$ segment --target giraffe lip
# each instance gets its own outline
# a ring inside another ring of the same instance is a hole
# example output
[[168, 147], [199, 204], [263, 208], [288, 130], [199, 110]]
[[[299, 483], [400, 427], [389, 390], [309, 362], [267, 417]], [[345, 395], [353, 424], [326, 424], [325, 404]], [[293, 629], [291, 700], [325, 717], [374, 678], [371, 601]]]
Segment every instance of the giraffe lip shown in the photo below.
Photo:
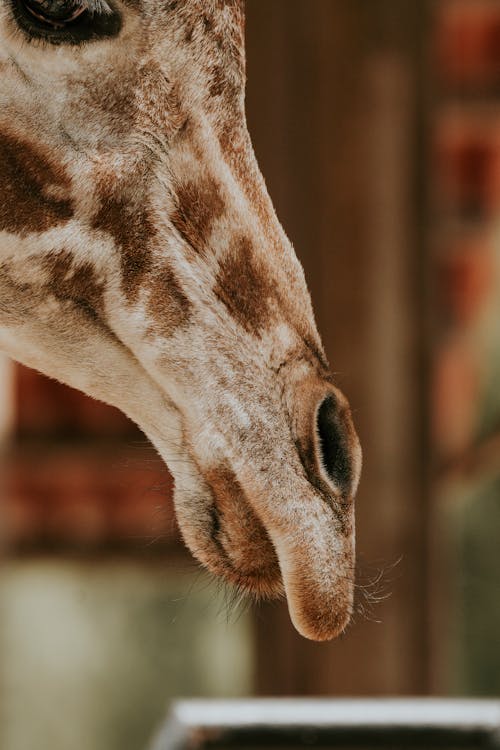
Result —
[[[325, 497], [305, 480], [294, 478], [288, 485], [286, 495], [278, 482], [265, 494], [261, 491], [247, 494], [276, 552], [291, 619], [296, 629], [302, 636], [315, 641], [331, 640], [344, 631], [350, 621], [353, 605], [354, 581], [354, 508], [352, 502], [340, 504], [330, 497], [325, 503]], [[255, 476], [248, 472], [248, 481], [255, 482]], [[241, 478], [242, 486], [247, 487], [244, 474]]]
[[[266, 494], [268, 511], [262, 504], [263, 492], [243, 492], [253, 524], [242, 536], [242, 528], [221, 513], [216, 496], [210, 511], [211, 527], [202, 553], [197, 555], [213, 572], [238, 588], [260, 599], [276, 598], [286, 594], [290, 616], [297, 631], [306, 638], [317, 641], [331, 640], [344, 631], [350, 620], [353, 600], [354, 535], [353, 530], [353, 505], [344, 503], [342, 512], [336, 509], [307, 482], [298, 490], [301, 501], [297, 504], [293, 498], [279, 498], [271, 491]], [[246, 559], [242, 550], [255, 548], [257, 532], [260, 552]]]
[[285, 595], [285, 591], [282, 580], [280, 575], [276, 576], [266, 571], [257, 569], [253, 571], [241, 571], [235, 568], [227, 553], [222, 548], [218, 547], [217, 551], [219, 559], [216, 572], [220, 575], [229, 583], [233, 585], [243, 593], [245, 593], [257, 600], [264, 600], [277, 599]]
[[255, 567], [251, 569], [243, 569], [237, 566], [229, 551], [216, 537], [211, 536], [195, 543], [191, 540], [185, 539], [189, 547], [196, 558], [215, 575], [219, 576], [231, 585], [235, 586], [239, 591], [259, 600], [277, 599], [283, 596], [285, 592], [279, 566], [268, 569], [264, 567]]
[[[238, 538], [234, 542], [231, 538], [231, 529], [227, 527], [217, 508], [217, 504], [215, 502], [211, 509], [210, 515], [212, 520], [211, 541], [219, 558], [218, 562], [221, 566], [221, 574], [234, 585], [258, 599], [269, 599], [278, 598], [284, 595], [284, 589], [279, 566], [273, 546], [267, 534], [256, 520], [257, 530], [259, 531], [261, 552], [258, 558], [258, 563], [250, 563], [242, 557]], [[248, 547], [252, 546], [249, 539]], [[264, 550], [262, 554], [262, 546], [264, 546]]]
[[337, 534], [326, 533], [321, 545], [311, 543], [310, 555], [304, 555], [302, 543], [290, 542], [286, 539], [283, 544], [276, 543], [291, 620], [299, 633], [310, 640], [319, 641], [331, 640], [343, 632], [350, 622], [353, 606], [353, 588], [354, 546], [351, 540], [345, 540], [339, 545]]

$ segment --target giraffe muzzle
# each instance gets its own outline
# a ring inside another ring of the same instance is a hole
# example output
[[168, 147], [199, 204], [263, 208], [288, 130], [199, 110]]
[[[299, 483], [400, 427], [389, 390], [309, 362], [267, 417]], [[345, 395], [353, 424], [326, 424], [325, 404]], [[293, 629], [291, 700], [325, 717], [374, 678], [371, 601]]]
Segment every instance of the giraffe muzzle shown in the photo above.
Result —
[[328, 383], [309, 380], [294, 386], [294, 407], [292, 433], [302, 470], [275, 467], [266, 472], [266, 484], [256, 484], [256, 473], [243, 464], [240, 468], [240, 481], [275, 550], [293, 624], [303, 636], [316, 641], [332, 639], [342, 632], [350, 620], [353, 604], [355, 552], [354, 503], [361, 467], [361, 451], [346, 399], [339, 391]]
[[355, 544], [354, 533], [354, 502], [361, 466], [361, 454], [347, 401], [329, 382], [309, 380], [297, 385], [292, 383], [290, 403], [295, 409], [288, 419], [288, 437], [278, 440], [275, 433], [265, 434], [254, 428], [246, 446], [235, 437], [224, 459], [215, 464], [198, 466], [199, 474], [186, 481], [181, 476], [176, 488], [176, 504], [179, 523], [184, 538], [195, 557], [214, 573], [258, 598], [275, 598], [285, 592], [292, 622], [301, 635], [315, 641], [329, 640], [340, 634], [349, 623], [353, 605]]

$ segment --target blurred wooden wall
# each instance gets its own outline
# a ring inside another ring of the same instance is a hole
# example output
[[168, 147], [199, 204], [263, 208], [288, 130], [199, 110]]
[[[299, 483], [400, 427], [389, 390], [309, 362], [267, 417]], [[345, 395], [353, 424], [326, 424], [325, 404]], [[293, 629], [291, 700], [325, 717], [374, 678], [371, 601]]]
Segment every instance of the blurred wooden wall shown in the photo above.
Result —
[[373, 623], [359, 614], [346, 636], [330, 644], [311, 644], [295, 635], [283, 605], [264, 605], [256, 616], [258, 640], [258, 691], [263, 694], [398, 694], [427, 692], [428, 658], [426, 455], [427, 451], [426, 354], [424, 346], [426, 267], [422, 229], [425, 209], [422, 172], [424, 148], [425, 93], [423, 83], [427, 3], [402, 0], [247, 0], [248, 120], [259, 161], [279, 215], [303, 263], [326, 348], [339, 383], [351, 400], [364, 451], [364, 473], [357, 503], [359, 583], [368, 583], [381, 567], [387, 569], [377, 593], [390, 593], [390, 598], [368, 611]]

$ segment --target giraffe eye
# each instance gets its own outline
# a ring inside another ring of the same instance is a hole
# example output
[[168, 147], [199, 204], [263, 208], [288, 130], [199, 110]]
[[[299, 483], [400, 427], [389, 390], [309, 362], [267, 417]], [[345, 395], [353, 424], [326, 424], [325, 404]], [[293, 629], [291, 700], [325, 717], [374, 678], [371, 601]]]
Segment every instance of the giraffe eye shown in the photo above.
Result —
[[113, 0], [11, 0], [13, 13], [16, 22], [30, 39], [40, 39], [57, 45], [62, 44], [70, 44], [75, 45], [87, 41], [97, 41], [102, 38], [117, 36], [121, 30], [122, 19], [120, 14], [115, 7]]
[[24, 5], [25, 9], [38, 21], [48, 25], [53, 28], [61, 28], [75, 21], [83, 15], [88, 9], [86, 3], [78, 0], [25, 0]]

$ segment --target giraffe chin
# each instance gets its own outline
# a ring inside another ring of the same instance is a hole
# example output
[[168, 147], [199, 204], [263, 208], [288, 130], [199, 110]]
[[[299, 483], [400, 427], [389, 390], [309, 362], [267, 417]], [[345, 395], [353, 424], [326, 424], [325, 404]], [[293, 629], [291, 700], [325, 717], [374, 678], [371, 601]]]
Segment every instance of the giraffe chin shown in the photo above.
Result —
[[271, 600], [285, 597], [285, 590], [279, 569], [265, 569], [241, 570], [237, 569], [226, 551], [218, 546], [211, 550], [203, 549], [191, 550], [196, 558], [212, 573], [222, 579], [239, 593], [257, 601]]
[[177, 517], [183, 539], [195, 558], [212, 573], [221, 578], [239, 591], [257, 600], [276, 599], [285, 594], [279, 562], [273, 545], [264, 527], [250, 506], [231, 472], [226, 468], [207, 472], [203, 480], [203, 491], [187, 492], [176, 486], [175, 500]]

